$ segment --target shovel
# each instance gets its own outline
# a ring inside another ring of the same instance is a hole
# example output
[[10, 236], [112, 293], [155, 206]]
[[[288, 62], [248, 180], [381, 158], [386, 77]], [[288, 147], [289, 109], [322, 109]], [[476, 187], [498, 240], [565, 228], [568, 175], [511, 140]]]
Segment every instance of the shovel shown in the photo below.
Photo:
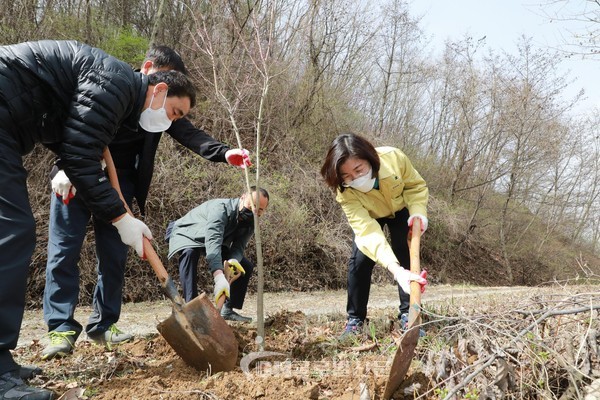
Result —
[[[421, 286], [413, 280], [410, 284], [410, 305], [407, 329], [395, 354], [383, 398], [385, 400], [389, 400], [394, 393], [402, 383], [414, 356], [416, 346], [419, 338], [420, 312]], [[410, 241], [410, 272], [420, 275], [420, 258], [419, 254], [421, 230], [420, 225], [420, 220], [415, 218], [412, 229], [412, 237]]]
[[[215, 372], [232, 370], [236, 365], [238, 353], [238, 343], [231, 328], [219, 314], [212, 303], [204, 293], [185, 304], [149, 240], [143, 237], [144, 253], [160, 282], [163, 291], [172, 303], [172, 313], [169, 318], [158, 324], [157, 329], [179, 356], [189, 365], [201, 371]], [[118, 193], [126, 208], [128, 213], [132, 214], [122, 196], [115, 167], [110, 153], [107, 147], [103, 154], [111, 184]]]

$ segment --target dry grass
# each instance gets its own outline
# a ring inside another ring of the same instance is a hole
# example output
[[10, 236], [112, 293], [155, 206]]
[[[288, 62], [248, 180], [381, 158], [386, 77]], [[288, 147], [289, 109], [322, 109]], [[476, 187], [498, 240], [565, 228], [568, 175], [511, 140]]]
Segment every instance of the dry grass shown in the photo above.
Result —
[[[599, 318], [600, 299], [596, 286], [557, 286], [508, 294], [481, 293], [478, 297], [443, 299], [425, 304], [423, 327], [428, 335], [420, 339], [413, 362], [405, 381], [394, 395], [396, 399], [583, 399], [600, 379]], [[258, 365], [251, 365], [251, 380], [238, 368], [231, 372], [214, 374], [200, 373], [185, 365], [159, 336], [142, 337], [111, 352], [106, 352], [83, 341], [79, 341], [73, 356], [43, 364], [44, 374], [33, 382], [61, 393], [77, 389], [90, 399], [129, 398], [174, 399], [193, 394], [215, 399], [306, 398], [312, 390], [316, 399], [339, 398], [364, 385], [375, 400], [381, 398], [400, 335], [396, 330], [395, 309], [379, 309], [371, 312], [369, 323], [361, 334], [342, 340], [338, 337], [344, 323], [342, 315], [306, 315], [299, 311], [280, 311], [266, 320], [266, 350], [283, 353], [286, 357], [270, 360], [287, 369], [258, 370]], [[233, 326], [239, 343], [240, 357], [257, 350], [255, 327], [237, 324]], [[34, 341], [31, 346], [18, 348], [17, 359], [24, 364], [36, 363], [43, 346]]]

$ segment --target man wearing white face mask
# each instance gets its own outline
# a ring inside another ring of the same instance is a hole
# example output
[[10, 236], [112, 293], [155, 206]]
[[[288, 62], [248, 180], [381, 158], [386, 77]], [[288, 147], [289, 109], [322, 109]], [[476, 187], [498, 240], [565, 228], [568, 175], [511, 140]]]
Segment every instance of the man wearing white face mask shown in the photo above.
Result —
[[27, 186], [27, 174], [22, 158], [38, 143], [53, 151], [61, 160], [59, 165], [77, 188], [77, 193], [97, 218], [116, 225], [123, 242], [141, 251], [143, 236], [152, 237], [149, 229], [142, 221], [129, 217], [121, 200], [102, 172], [100, 160], [105, 147], [121, 134], [116, 132], [123, 126], [136, 131], [141, 112], [148, 107], [155, 88], [165, 84], [170, 94], [165, 106], [170, 119], [182, 118], [194, 106], [196, 93], [192, 82], [180, 72], [172, 71], [149, 77], [133, 71], [128, 64], [115, 58], [96, 48], [74, 41], [43, 40], [0, 46], [0, 216], [0, 337], [0, 399], [47, 400], [54, 398], [51, 391], [28, 386], [21, 378], [20, 367], [14, 360], [10, 350], [17, 346], [24, 309], [28, 270], [36, 242], [35, 221], [29, 201]]
[[156, 109], [152, 108], [155, 98], [156, 92], [155, 90], [150, 101], [151, 106], [149, 107], [141, 113], [139, 123], [140, 127], [148, 132], [157, 133], [165, 131], [170, 127], [172, 122], [168, 116], [165, 107], [167, 97], [167, 93], [164, 93], [164, 99], [161, 107]]
[[[74, 349], [75, 343], [84, 328], [73, 318], [79, 295], [78, 260], [91, 215], [87, 206], [78, 198], [76, 190], [65, 175], [55, 167], [51, 175], [53, 192], [51, 203], [46, 281], [44, 296], [44, 318], [48, 328], [49, 343], [42, 352], [42, 359], [46, 360], [70, 354]], [[169, 90], [167, 86], [159, 84], [155, 86], [148, 103], [148, 107], [140, 114], [139, 129], [121, 129], [117, 137], [109, 146], [117, 171], [123, 196], [131, 208], [134, 197], [141, 212], [145, 215], [145, 204], [153, 172], [154, 159], [163, 131], [184, 146], [207, 160], [226, 163], [243, 168], [249, 165], [248, 152], [242, 149], [231, 149], [196, 127], [185, 117], [172, 122], [165, 107]], [[85, 328], [88, 337], [94, 342], [110, 348], [133, 338], [131, 334], [120, 331], [116, 326], [121, 310], [124, 275], [129, 250], [122, 242], [118, 231], [111, 225], [95, 218], [93, 220], [97, 260], [98, 278], [93, 295], [93, 310]], [[166, 46], [154, 46], [147, 53], [141, 69], [143, 74], [152, 76], [167, 70], [186, 72], [184, 64], [178, 53]]]
[[[416, 281], [424, 287], [427, 283], [425, 273], [420, 276], [410, 272], [410, 257], [407, 242], [409, 231], [415, 218], [420, 218], [423, 233], [427, 228], [426, 210], [428, 198], [428, 191], [425, 181], [414, 168], [407, 156], [398, 149], [391, 147], [375, 147], [364, 138], [353, 134], [345, 134], [339, 136], [333, 141], [321, 170], [321, 174], [329, 187], [336, 191], [336, 199], [346, 215], [354, 234], [352, 253], [348, 265], [348, 284], [347, 321], [343, 336], [360, 331], [366, 319], [372, 272], [374, 265], [378, 264], [390, 271], [398, 285], [400, 301], [398, 318], [402, 329], [408, 324], [409, 295], [409, 281]], [[389, 244], [382, 228], [387, 225], [390, 233]]]

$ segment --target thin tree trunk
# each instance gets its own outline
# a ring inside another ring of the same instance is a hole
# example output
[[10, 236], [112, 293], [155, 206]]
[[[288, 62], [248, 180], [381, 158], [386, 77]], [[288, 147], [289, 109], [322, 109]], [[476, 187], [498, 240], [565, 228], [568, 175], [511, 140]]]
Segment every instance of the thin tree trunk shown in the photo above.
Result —
[[509, 205], [511, 201], [513, 194], [513, 190], [515, 182], [515, 174], [512, 172], [509, 184], [509, 188], [506, 200], [502, 210], [501, 216], [500, 227], [500, 239], [501, 249], [506, 270], [507, 276], [509, 283], [513, 284], [514, 277], [510, 260], [507, 247], [507, 243], [506, 236], [507, 238], [508, 217], [508, 213]]
[[165, 0], [160, 0], [158, 8], [156, 17], [155, 18], [150, 40], [150, 47], [151, 47], [156, 43], [156, 39], [158, 34], [158, 30], [161, 25], [164, 18], [164, 6]]
[[377, 133], [381, 135], [382, 134], [385, 120], [385, 111], [387, 107], [389, 93], [390, 91], [390, 84], [394, 60], [396, 48], [396, 42], [397, 26], [395, 22], [394, 24], [390, 57], [389, 57], [386, 70], [384, 72], [384, 84], [382, 98], [382, 102], [380, 108], [377, 129]]
[[[255, 240], [257, 263], [257, 336], [264, 339], [264, 282], [264, 268], [260, 227], [258, 223], [258, 218], [255, 218]], [[258, 113], [256, 135], [256, 167], [257, 205], [259, 204], [260, 174], [260, 148], [263, 112], [264, 110], [264, 104], [269, 88], [269, 78], [266, 74], [263, 88]], [[259, 350], [264, 351], [264, 340], [259, 343]]]
[[88, 43], [92, 43], [92, 13], [91, 0], [86, 0], [86, 26], [85, 30], [86, 42]]

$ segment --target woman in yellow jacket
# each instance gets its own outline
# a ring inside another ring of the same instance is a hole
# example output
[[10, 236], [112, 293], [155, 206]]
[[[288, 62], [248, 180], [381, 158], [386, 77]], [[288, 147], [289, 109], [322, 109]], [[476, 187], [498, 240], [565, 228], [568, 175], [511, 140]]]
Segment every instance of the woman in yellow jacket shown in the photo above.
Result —
[[[410, 281], [416, 281], [424, 287], [427, 283], [424, 272], [421, 276], [410, 272], [410, 259], [407, 238], [414, 219], [419, 217], [423, 233], [427, 228], [428, 221], [426, 216], [428, 196], [428, 189], [424, 180], [414, 168], [406, 155], [396, 148], [390, 147], [375, 147], [363, 137], [353, 134], [342, 134], [335, 139], [331, 145], [320, 173], [329, 187], [336, 191], [336, 200], [341, 206], [353, 231], [354, 236], [352, 252], [348, 267], [348, 278], [347, 321], [344, 334], [359, 332], [366, 318], [373, 265], [378, 264], [390, 271], [399, 285], [400, 304], [398, 317], [401, 322], [401, 327], [405, 329], [408, 319]], [[389, 244], [382, 230], [387, 224], [390, 234]]]

